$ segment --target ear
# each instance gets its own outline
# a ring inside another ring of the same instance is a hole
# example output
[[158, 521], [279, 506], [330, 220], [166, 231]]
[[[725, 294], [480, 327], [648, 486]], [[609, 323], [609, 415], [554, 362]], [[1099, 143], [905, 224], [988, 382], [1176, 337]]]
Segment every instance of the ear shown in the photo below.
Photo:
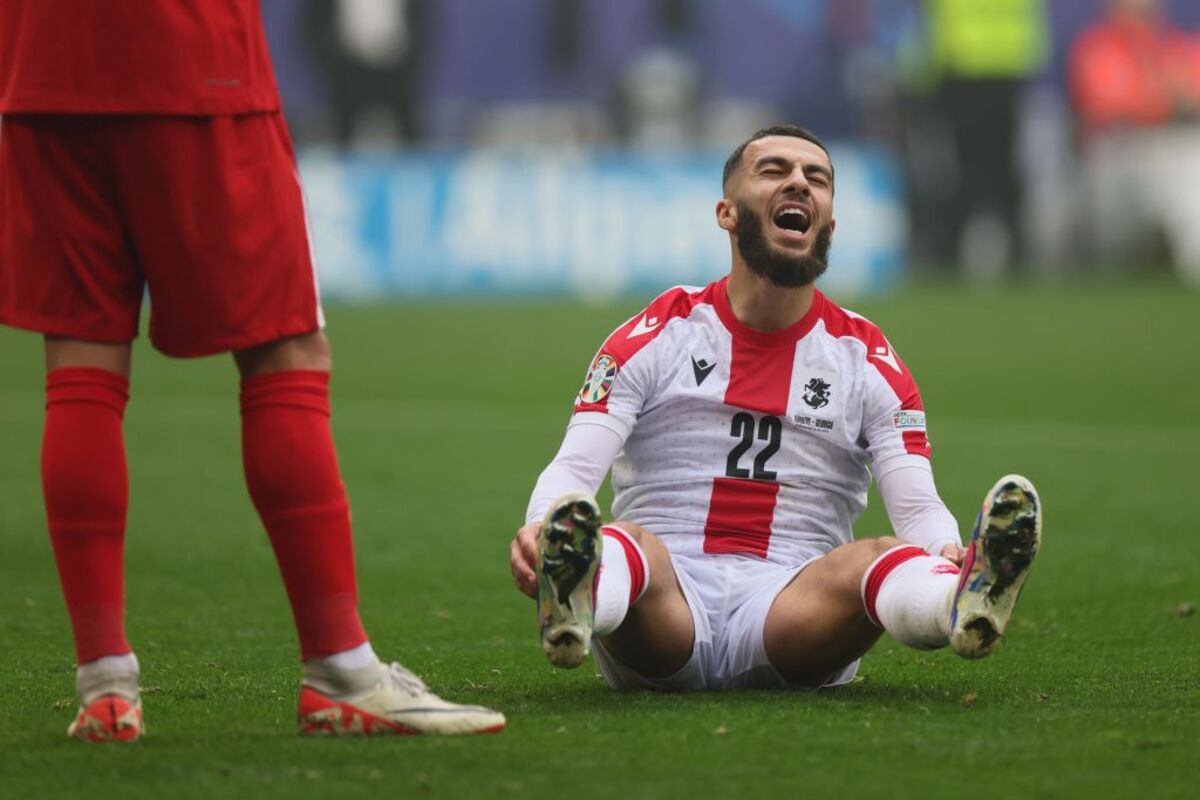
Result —
[[737, 219], [737, 210], [733, 203], [726, 198], [722, 198], [716, 205], [716, 218], [719, 227], [728, 232], [732, 232], [736, 229]]

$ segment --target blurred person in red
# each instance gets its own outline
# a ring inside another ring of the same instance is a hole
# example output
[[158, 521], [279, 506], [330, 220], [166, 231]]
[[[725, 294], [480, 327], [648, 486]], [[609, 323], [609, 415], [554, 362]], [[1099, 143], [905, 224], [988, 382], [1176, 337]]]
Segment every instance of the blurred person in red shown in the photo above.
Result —
[[1147, 257], [1156, 234], [1163, 237], [1182, 278], [1200, 286], [1200, 206], [1193, 188], [1200, 179], [1200, 132], [1195, 125], [1200, 114], [1200, 38], [1173, 25], [1164, 15], [1161, 0], [1111, 0], [1102, 19], [1083, 31], [1072, 47], [1069, 64], [1070, 92], [1078, 120], [1085, 195], [1086, 232], [1099, 262]]
[[325, 336], [300, 186], [256, 0], [186, 0], [140, 3], [99, 0], [6, 0], [0, 17], [0, 323], [44, 334], [47, 377], [42, 476], [50, 536], [74, 635], [80, 708], [68, 734], [89, 741], [136, 740], [143, 731], [138, 662], [125, 633], [124, 554], [128, 483], [122, 423], [129, 392], [131, 350], [145, 289], [152, 303], [148, 334], [154, 346], [169, 357], [192, 357], [231, 352], [240, 373], [243, 463], [248, 490], [273, 546], [294, 616], [303, 663], [298, 726], [302, 734], [468, 733], [501, 730], [505, 717], [486, 708], [447, 704], [402, 666], [378, 660], [360, 622], [349, 510], [329, 425], [330, 348]]

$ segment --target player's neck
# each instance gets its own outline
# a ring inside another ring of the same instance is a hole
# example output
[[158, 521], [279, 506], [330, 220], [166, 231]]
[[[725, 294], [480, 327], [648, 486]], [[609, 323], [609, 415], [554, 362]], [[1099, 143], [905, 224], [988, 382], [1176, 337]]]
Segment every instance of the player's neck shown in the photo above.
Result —
[[726, 285], [727, 298], [734, 315], [740, 322], [752, 329], [769, 333], [787, 328], [801, 320], [812, 306], [816, 287], [812, 284], [793, 288], [779, 287], [745, 269], [734, 269]]

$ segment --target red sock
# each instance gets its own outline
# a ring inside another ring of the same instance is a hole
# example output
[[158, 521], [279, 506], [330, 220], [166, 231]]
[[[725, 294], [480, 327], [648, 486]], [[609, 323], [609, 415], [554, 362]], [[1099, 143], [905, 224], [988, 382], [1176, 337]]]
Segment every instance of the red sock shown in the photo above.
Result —
[[128, 481], [122, 427], [129, 386], [127, 378], [107, 370], [79, 367], [56, 369], [48, 374], [46, 412], [42, 451], [42, 482], [50, 536], [68, 611], [72, 622], [77, 659], [81, 665], [101, 657], [131, 652], [124, 630], [124, 574], [123, 553], [128, 497]]
[[349, 508], [340, 475], [329, 422], [328, 373], [316, 371], [284, 371], [243, 379], [241, 393], [243, 459], [248, 490], [274, 548], [293, 612], [304, 660], [354, 648], [367, 640], [357, 609], [357, 594]]

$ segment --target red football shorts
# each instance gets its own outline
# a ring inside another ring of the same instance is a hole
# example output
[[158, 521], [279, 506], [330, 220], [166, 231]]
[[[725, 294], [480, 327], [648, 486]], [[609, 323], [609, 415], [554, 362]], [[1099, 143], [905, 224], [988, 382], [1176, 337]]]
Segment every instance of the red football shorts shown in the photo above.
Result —
[[323, 323], [301, 189], [289, 135], [280, 113], [216, 117], [17, 115], [0, 120], [0, 322], [56, 336], [120, 344], [136, 338], [141, 301], [148, 288], [151, 309], [149, 333], [153, 345], [168, 356], [187, 357], [240, 349], [319, 329]]

